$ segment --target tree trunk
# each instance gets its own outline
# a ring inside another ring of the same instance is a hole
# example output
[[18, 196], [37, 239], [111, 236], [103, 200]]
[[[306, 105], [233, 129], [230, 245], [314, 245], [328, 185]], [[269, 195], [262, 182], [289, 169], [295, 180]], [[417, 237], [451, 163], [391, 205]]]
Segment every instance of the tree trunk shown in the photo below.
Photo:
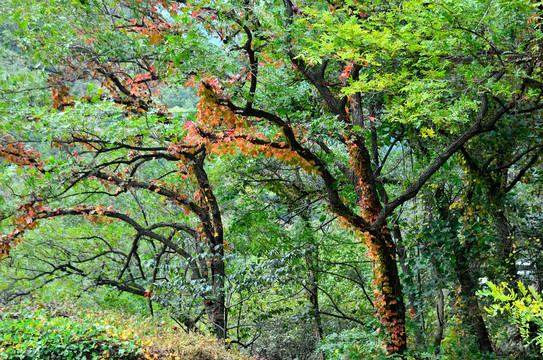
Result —
[[513, 284], [516, 284], [518, 279], [518, 275], [515, 262], [515, 258], [512, 254], [514, 241], [511, 236], [511, 228], [502, 208], [493, 212], [497, 227], [497, 230], [501, 237], [500, 242], [498, 247], [499, 251], [499, 259], [502, 263], [502, 265], [505, 269], [505, 273], [507, 277], [507, 281], [509, 281]]
[[[454, 249], [455, 263], [454, 265], [456, 274], [461, 286], [461, 294], [466, 302], [467, 308], [467, 316], [472, 323], [477, 337], [479, 350], [482, 353], [489, 353], [493, 352], [491, 340], [479, 307], [478, 301], [476, 296], [477, 280], [474, 276], [470, 268], [470, 261], [468, 256], [473, 243], [467, 242], [463, 245], [458, 238], [456, 233], [450, 233], [454, 236], [455, 244]], [[435, 197], [437, 204], [440, 217], [443, 221], [450, 221], [451, 215], [449, 205], [445, 200], [443, 185], [436, 189]]]
[[[321, 317], [318, 296], [318, 277], [317, 279], [315, 268], [318, 263], [319, 253], [318, 247], [316, 247], [315, 253], [314, 257], [311, 252], [307, 252], [305, 256], [306, 263], [308, 270], [308, 276], [309, 284], [306, 288], [306, 292], [313, 312], [314, 330], [317, 344], [320, 344], [323, 338], [322, 320]], [[323, 360], [325, 359], [324, 355], [321, 351], [318, 355], [318, 360]]]
[[445, 324], [444, 315], [444, 293], [443, 289], [437, 289], [436, 316], [436, 329], [435, 333], [434, 338], [435, 355], [439, 354], [441, 349], [441, 343], [443, 339], [444, 328]]
[[405, 305], [403, 299], [399, 274], [396, 262], [395, 251], [395, 246], [387, 226], [383, 226], [377, 234], [366, 234], [366, 242], [371, 258], [373, 259], [374, 275], [373, 285], [375, 297], [374, 305], [376, 312], [380, 319], [381, 324], [384, 325], [389, 335], [387, 343], [387, 351], [389, 354], [398, 353], [403, 353], [406, 349], [405, 316]]
[[[373, 263], [373, 287], [375, 296], [374, 307], [382, 325], [384, 325], [388, 334], [387, 345], [387, 354], [401, 354], [407, 349], [407, 338], [405, 328], [405, 306], [402, 293], [402, 289], [397, 266], [396, 249], [386, 220], [381, 226], [373, 225], [369, 228], [360, 223], [359, 229], [367, 248], [368, 254]], [[356, 190], [359, 206], [364, 220], [369, 224], [373, 224], [378, 217], [382, 209], [382, 205], [378, 193], [373, 171], [371, 165], [371, 158], [363, 138], [357, 137], [351, 149], [352, 162], [354, 166], [353, 184]]]
[[225, 269], [224, 262], [221, 257], [216, 256], [211, 261], [211, 266], [213, 293], [208, 297], [204, 299], [204, 304], [208, 318], [212, 326], [214, 335], [219, 339], [226, 339], [227, 335], [227, 310], [225, 304], [224, 285]]
[[213, 332], [216, 338], [221, 339], [226, 339], [227, 331], [226, 314], [226, 310], [225, 305], [224, 296], [220, 296], [214, 299], [205, 299], [204, 303], [208, 319], [212, 326]]
[[[204, 166], [205, 152], [200, 155], [192, 159], [194, 172], [197, 178], [200, 195], [200, 206], [203, 211], [198, 212], [202, 225], [202, 235], [208, 248], [211, 258], [207, 258], [205, 266], [209, 265], [209, 269], [211, 273], [211, 294], [207, 293], [203, 294], [204, 298], [204, 304], [208, 318], [211, 322], [214, 334], [219, 339], [225, 340], [227, 336], [227, 311], [225, 299], [225, 289], [224, 234], [223, 230], [222, 217], [218, 203], [208, 179]], [[209, 274], [203, 274], [206, 279]]]
[[406, 282], [408, 286], [407, 294], [409, 310], [414, 318], [417, 327], [415, 330], [415, 341], [417, 346], [421, 346], [424, 345], [424, 330], [420, 320], [420, 316], [417, 303], [417, 298], [415, 290], [415, 283], [409, 266], [406, 262], [407, 256], [405, 248], [403, 244], [401, 231], [399, 225], [395, 223], [393, 230], [394, 237], [396, 241], [398, 258], [402, 271], [405, 276]]
[[455, 271], [461, 286], [461, 293], [465, 300], [467, 305], [467, 313], [473, 325], [478, 341], [479, 351], [483, 353], [489, 353], [493, 352], [492, 346], [488, 331], [481, 313], [476, 295], [476, 281], [473, 277], [469, 267], [469, 261], [466, 255], [468, 249], [464, 246], [458, 245], [454, 251], [456, 259], [455, 264]]

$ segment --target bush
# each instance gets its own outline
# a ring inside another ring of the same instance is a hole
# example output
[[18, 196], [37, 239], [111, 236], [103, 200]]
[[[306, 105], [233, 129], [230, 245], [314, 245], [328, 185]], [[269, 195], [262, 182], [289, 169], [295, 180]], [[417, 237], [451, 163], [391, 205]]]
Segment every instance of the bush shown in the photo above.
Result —
[[89, 323], [81, 323], [70, 317], [56, 313], [50, 308], [25, 305], [8, 310], [3, 308], [0, 317], [0, 359], [10, 360], [15, 359], [29, 360], [40, 359], [138, 359], [142, 358], [142, 350], [136, 337], [132, 335], [130, 331], [119, 331], [105, 324]]
[[323, 352], [326, 359], [333, 360], [340, 360], [349, 359], [353, 360], [364, 359], [385, 359], [385, 347], [377, 332], [367, 332], [357, 329], [353, 329], [327, 335], [317, 350], [317, 352]]
[[517, 285], [517, 290], [504, 283], [497, 285], [487, 281], [488, 289], [479, 291], [479, 296], [486, 296], [492, 298], [494, 302], [491, 306], [484, 308], [491, 316], [504, 315], [512, 325], [518, 327], [520, 334], [526, 345], [530, 346], [535, 344], [539, 355], [543, 355], [543, 296], [532, 287], [526, 288], [523, 283], [519, 281]]

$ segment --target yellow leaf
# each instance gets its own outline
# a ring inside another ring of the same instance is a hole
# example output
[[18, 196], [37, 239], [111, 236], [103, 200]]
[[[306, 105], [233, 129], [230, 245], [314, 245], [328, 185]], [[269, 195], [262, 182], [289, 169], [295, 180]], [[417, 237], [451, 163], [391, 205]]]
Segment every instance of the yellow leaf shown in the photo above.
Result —
[[421, 136], [424, 138], [431, 138], [435, 137], [435, 131], [432, 129], [425, 127], [422, 129], [421, 130]]

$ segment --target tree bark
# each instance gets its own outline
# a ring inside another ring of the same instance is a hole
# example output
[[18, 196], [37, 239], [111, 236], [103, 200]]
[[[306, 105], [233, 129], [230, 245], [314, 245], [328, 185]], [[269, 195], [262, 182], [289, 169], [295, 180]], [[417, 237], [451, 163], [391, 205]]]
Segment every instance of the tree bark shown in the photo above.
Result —
[[421, 324], [416, 292], [414, 291], [415, 285], [411, 271], [408, 264], [406, 263], [407, 257], [406, 251], [402, 241], [402, 237], [401, 230], [398, 224], [395, 224], [393, 230], [394, 237], [396, 241], [397, 247], [398, 260], [403, 273], [405, 276], [406, 282], [410, 290], [406, 291], [408, 300], [408, 306], [410, 311], [414, 317], [417, 328], [415, 330], [415, 342], [417, 346], [422, 346], [424, 343], [424, 330]]
[[403, 353], [407, 347], [407, 339], [405, 325], [405, 307], [397, 264], [396, 249], [387, 221], [380, 224], [375, 223], [383, 208], [379, 196], [371, 164], [371, 157], [363, 138], [357, 136], [350, 151], [353, 160], [354, 170], [353, 184], [356, 190], [358, 201], [362, 216], [367, 223], [372, 224], [370, 231], [362, 224], [359, 228], [364, 238], [368, 253], [373, 262], [373, 285], [375, 297], [374, 305], [376, 313], [380, 319], [381, 324], [385, 326], [388, 333], [387, 350], [388, 354]]
[[[453, 251], [455, 258], [454, 269], [461, 286], [461, 294], [466, 302], [467, 308], [466, 315], [472, 323], [477, 337], [479, 350], [482, 353], [493, 353], [490, 337], [480, 310], [478, 301], [476, 295], [477, 285], [477, 281], [470, 267], [470, 263], [469, 254], [473, 244], [467, 240], [465, 244], [461, 243], [455, 231], [450, 233], [454, 241]], [[435, 198], [440, 219], [448, 223], [452, 217], [449, 205], [446, 200], [443, 186], [436, 188]]]
[[216, 338], [224, 340], [227, 336], [227, 327], [226, 314], [225, 301], [224, 296], [219, 295], [212, 299], [205, 299], [204, 304], [206, 311], [207, 316], [212, 326], [213, 332]]
[[205, 211], [201, 212], [200, 217], [202, 225], [202, 237], [208, 247], [211, 258], [207, 259], [209, 266], [212, 290], [212, 294], [204, 294], [204, 305], [215, 335], [219, 339], [227, 339], [227, 324], [228, 316], [225, 298], [225, 266], [224, 257], [225, 253], [224, 244], [224, 234], [223, 230], [222, 217], [218, 203], [204, 168], [204, 160], [206, 155], [205, 151], [197, 157], [192, 158], [193, 164], [193, 169], [197, 179], [198, 187], [201, 196], [200, 201], [200, 205]]
[[[308, 276], [309, 284], [307, 288], [306, 286], [306, 291], [313, 313], [314, 330], [315, 334], [316, 342], [318, 345], [322, 341], [323, 337], [322, 321], [320, 311], [318, 295], [318, 278], [316, 275], [315, 267], [317, 266], [318, 262], [319, 255], [318, 251], [319, 251], [317, 246], [316, 248], [314, 257], [310, 251], [305, 256], [306, 263], [308, 270]], [[318, 354], [318, 360], [323, 360], [325, 359], [323, 351]]]
[[395, 246], [387, 226], [381, 228], [379, 234], [366, 234], [366, 244], [373, 260], [374, 276], [373, 284], [375, 297], [374, 305], [376, 312], [380, 319], [381, 324], [384, 325], [389, 335], [387, 340], [387, 351], [389, 354], [398, 353], [403, 353], [406, 349], [405, 314], [405, 305], [403, 300], [402, 291], [395, 255]]
[[434, 348], [435, 348], [434, 352], [436, 355], [440, 353], [441, 347], [441, 343], [443, 339], [444, 327], [445, 327], [444, 310], [444, 293], [443, 289], [437, 289], [436, 313], [436, 329], [434, 337]]
[[491, 353], [493, 352], [491, 340], [479, 307], [479, 304], [476, 295], [476, 282], [470, 270], [469, 261], [466, 254], [469, 249], [458, 244], [454, 252], [456, 258], [455, 265], [455, 271], [461, 286], [461, 293], [465, 300], [467, 305], [467, 313], [473, 325], [478, 341], [479, 351], [483, 353]]
[[501, 240], [499, 244], [500, 259], [505, 269], [507, 280], [511, 282], [512, 284], [516, 284], [518, 277], [516, 266], [516, 260], [512, 253], [513, 247], [514, 242], [511, 236], [511, 228], [504, 213], [503, 212], [503, 208], [493, 212], [497, 227], [498, 233], [500, 234]]

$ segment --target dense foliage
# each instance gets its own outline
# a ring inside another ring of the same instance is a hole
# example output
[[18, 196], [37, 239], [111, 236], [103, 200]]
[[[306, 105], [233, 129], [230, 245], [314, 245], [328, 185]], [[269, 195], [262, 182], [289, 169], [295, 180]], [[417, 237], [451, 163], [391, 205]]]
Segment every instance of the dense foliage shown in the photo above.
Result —
[[92, 310], [79, 308], [69, 303], [62, 305], [55, 302], [46, 303], [34, 301], [3, 309], [0, 321], [0, 359], [26, 359], [30, 360], [41, 359], [113, 359], [210, 360], [208, 359], [239, 360], [248, 358], [230, 354], [216, 339], [208, 338], [201, 335], [197, 337], [181, 333], [179, 328], [173, 322], [150, 318], [144, 315], [131, 315], [113, 310]]
[[114, 334], [109, 335], [105, 326], [101, 324], [81, 324], [62, 316], [50, 317], [47, 309], [35, 309], [31, 310], [23, 308], [18, 312], [3, 312], [0, 324], [0, 358], [5, 359], [44, 359], [48, 358], [79, 359], [122, 358], [136, 359], [142, 351], [137, 344], [127, 339], [125, 335]]
[[[166, 311], [187, 333], [209, 331], [231, 348], [270, 359], [416, 357], [436, 358], [533, 357], [541, 356], [539, 315], [539, 292], [543, 287], [541, 247], [542, 224], [543, 82], [541, 3], [533, 0], [355, 1], [283, 1], [63, 0], [48, 2], [4, 0], [1, 9], [0, 155], [1, 159], [0, 248], [2, 252], [0, 292], [3, 301], [15, 301], [36, 292], [47, 298], [56, 289], [69, 298], [99, 288], [107, 289], [87, 305], [107, 304], [112, 290], [139, 298], [119, 300], [116, 306], [154, 313]], [[521, 303], [488, 307], [494, 316], [488, 317], [485, 310], [489, 297]], [[505, 286], [482, 292], [486, 280]]]

